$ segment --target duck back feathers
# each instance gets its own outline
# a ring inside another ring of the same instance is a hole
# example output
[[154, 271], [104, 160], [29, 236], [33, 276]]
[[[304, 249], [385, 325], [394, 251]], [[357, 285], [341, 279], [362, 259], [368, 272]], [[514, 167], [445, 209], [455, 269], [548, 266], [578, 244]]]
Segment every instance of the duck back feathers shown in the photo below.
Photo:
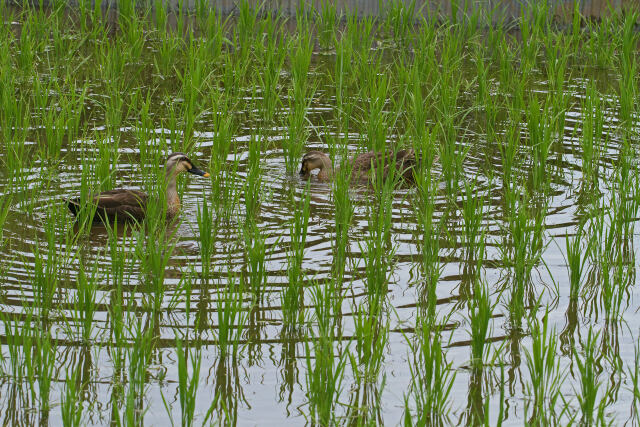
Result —
[[395, 154], [391, 151], [385, 152], [368, 152], [355, 157], [351, 160], [352, 168], [352, 179], [359, 181], [366, 181], [371, 179], [371, 175], [376, 169], [381, 168], [383, 169], [382, 175], [384, 180], [392, 176], [392, 168], [395, 168], [395, 174], [407, 183], [412, 184], [415, 182], [413, 170], [416, 165], [415, 153], [413, 149], [398, 150]]
[[[118, 189], [107, 191], [89, 197], [89, 202], [96, 207], [96, 212], [94, 218], [94, 222], [113, 222], [116, 218], [120, 221], [142, 221], [144, 218], [148, 199], [148, 195], [138, 190]], [[81, 208], [79, 197], [74, 199], [66, 199], [67, 206], [72, 213], [77, 216]]]

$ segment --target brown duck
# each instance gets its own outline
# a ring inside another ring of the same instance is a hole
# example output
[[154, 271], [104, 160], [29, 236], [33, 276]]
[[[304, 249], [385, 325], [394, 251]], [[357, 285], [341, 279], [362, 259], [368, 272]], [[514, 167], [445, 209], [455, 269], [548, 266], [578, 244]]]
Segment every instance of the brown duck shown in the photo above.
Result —
[[[142, 221], [145, 217], [147, 203], [150, 197], [145, 193], [137, 190], [115, 189], [89, 196], [89, 203], [96, 205], [96, 213], [94, 217], [94, 222], [113, 222], [116, 218], [120, 221]], [[167, 217], [174, 217], [180, 209], [180, 202], [177, 191], [176, 184], [177, 176], [183, 172], [187, 172], [208, 178], [209, 173], [203, 171], [194, 166], [192, 161], [182, 152], [174, 152], [168, 156], [165, 167], [167, 186], [166, 190], [167, 210]], [[76, 216], [81, 209], [80, 198], [64, 199], [70, 211]]]
[[[406, 149], [395, 152], [368, 152], [355, 157], [350, 160], [349, 164], [351, 168], [351, 176], [352, 182], [362, 183], [370, 180], [372, 175], [379, 166], [383, 168], [382, 177], [386, 180], [391, 173], [391, 168], [395, 166], [396, 174], [406, 183], [411, 184], [415, 183], [414, 172], [414, 168], [416, 164], [415, 153], [413, 149]], [[304, 179], [308, 179], [314, 169], [320, 169], [316, 177], [322, 181], [327, 181], [333, 178], [334, 172], [331, 160], [326, 153], [318, 151], [311, 151], [303, 156], [301, 168], [299, 175]]]

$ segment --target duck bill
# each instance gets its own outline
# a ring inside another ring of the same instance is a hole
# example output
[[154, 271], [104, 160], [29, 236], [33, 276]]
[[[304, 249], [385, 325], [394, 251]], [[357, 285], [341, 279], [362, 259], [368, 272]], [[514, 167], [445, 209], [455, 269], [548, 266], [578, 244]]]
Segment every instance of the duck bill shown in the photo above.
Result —
[[192, 174], [204, 177], [209, 177], [210, 175], [209, 173], [201, 170], [195, 167], [194, 167], [187, 171]]

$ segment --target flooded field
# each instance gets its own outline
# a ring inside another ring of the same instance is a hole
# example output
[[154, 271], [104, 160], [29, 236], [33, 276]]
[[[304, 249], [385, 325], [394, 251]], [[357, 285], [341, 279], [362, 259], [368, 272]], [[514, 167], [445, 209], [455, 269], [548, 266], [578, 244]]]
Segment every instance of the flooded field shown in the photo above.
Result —
[[[635, 251], [640, 200], [640, 165], [638, 161], [638, 16], [629, 13], [591, 22], [574, 13], [572, 26], [558, 28], [542, 5], [524, 13], [520, 28], [482, 27], [478, 16], [449, 22], [410, 19], [414, 12], [393, 1], [383, 18], [337, 17], [329, 5], [292, 21], [239, 4], [237, 14], [227, 19], [199, 5], [197, 16], [165, 11], [159, 2], [145, 13], [125, 2], [108, 23], [101, 10], [81, 1], [76, 14], [62, 8], [0, 9], [0, 421], [4, 425], [277, 425], [475, 425], [640, 424], [640, 324]], [[79, 197], [83, 206], [92, 194], [117, 188], [140, 189], [151, 196], [143, 223], [93, 224], [90, 206], [75, 219], [64, 200]], [[354, 154], [414, 149], [416, 155], [415, 186], [373, 173], [369, 183], [350, 182]], [[183, 152], [210, 177], [182, 174], [177, 180], [182, 209], [175, 219], [168, 218], [164, 164], [171, 152]], [[301, 157], [312, 149], [327, 152], [337, 167], [330, 181], [300, 179]]]

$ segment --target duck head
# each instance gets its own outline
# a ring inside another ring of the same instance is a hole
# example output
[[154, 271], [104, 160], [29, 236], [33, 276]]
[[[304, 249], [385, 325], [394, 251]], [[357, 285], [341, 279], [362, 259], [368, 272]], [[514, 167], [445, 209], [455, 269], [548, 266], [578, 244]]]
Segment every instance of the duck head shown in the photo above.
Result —
[[206, 177], [210, 176], [208, 172], [203, 171], [195, 166], [191, 160], [183, 153], [179, 152], [175, 152], [170, 154], [166, 162], [165, 169], [166, 167], [167, 176], [175, 177], [179, 174], [183, 172], [188, 172], [199, 176]]
[[316, 169], [320, 170], [317, 177], [321, 180], [326, 180], [330, 178], [333, 172], [331, 160], [326, 154], [319, 151], [311, 151], [303, 156], [301, 167], [299, 174], [301, 178], [306, 179], [310, 177], [312, 171]]

